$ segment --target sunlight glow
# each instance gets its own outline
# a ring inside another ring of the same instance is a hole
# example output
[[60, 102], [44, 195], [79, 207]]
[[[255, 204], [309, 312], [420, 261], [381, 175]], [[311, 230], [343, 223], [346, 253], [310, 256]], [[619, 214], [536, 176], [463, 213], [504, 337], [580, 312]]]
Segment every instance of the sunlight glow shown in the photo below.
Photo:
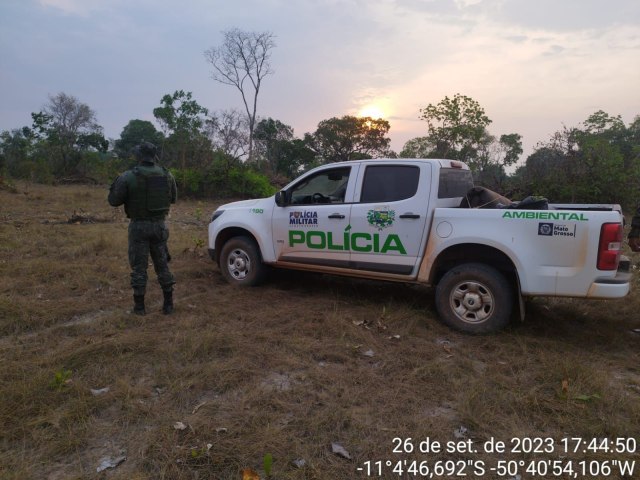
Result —
[[386, 115], [382, 108], [379, 106], [374, 104], [370, 104], [361, 108], [358, 114], [359, 117], [370, 117], [373, 119], [384, 119]]

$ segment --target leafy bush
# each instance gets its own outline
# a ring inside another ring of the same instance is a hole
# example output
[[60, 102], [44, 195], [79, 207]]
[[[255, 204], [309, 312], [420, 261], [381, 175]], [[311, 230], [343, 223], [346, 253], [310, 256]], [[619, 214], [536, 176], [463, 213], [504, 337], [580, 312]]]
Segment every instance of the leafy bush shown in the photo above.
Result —
[[123, 160], [107, 153], [97, 152], [87, 152], [82, 155], [76, 170], [76, 175], [81, 179], [89, 179], [99, 183], [109, 183], [125, 170], [130, 167]]
[[25, 160], [17, 164], [11, 166], [8, 170], [10, 175], [15, 178], [23, 179], [38, 183], [47, 184], [54, 184], [55, 178], [48, 162], [43, 159], [36, 158]]
[[252, 197], [267, 197], [274, 194], [276, 190], [269, 182], [268, 178], [264, 175], [247, 168], [235, 168], [230, 171], [229, 178], [230, 182], [229, 185], [231, 196]]
[[204, 186], [205, 177], [202, 172], [194, 169], [182, 169], [172, 168], [170, 170], [174, 176], [180, 193], [181, 195], [190, 196], [198, 196], [202, 195]]
[[272, 186], [266, 176], [252, 169], [241, 164], [235, 165], [228, 169], [223, 168], [219, 165], [214, 164], [205, 171], [192, 169], [182, 169], [172, 168], [171, 172], [175, 177], [180, 196], [195, 197], [212, 197], [216, 198], [235, 197], [251, 198], [271, 196], [277, 189]]

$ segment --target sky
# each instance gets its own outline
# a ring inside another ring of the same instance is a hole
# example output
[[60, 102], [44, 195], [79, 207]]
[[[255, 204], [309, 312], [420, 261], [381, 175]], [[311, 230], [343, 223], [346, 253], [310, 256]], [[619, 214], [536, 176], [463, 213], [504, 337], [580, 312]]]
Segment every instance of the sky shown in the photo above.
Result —
[[212, 80], [212, 66], [205, 60], [204, 51], [222, 43], [224, 31], [233, 28], [255, 32], [273, 32], [276, 44], [270, 60], [274, 74], [265, 78], [258, 99], [258, 116], [274, 118], [292, 127], [297, 138], [315, 130], [320, 121], [345, 115], [381, 115], [390, 122], [391, 147], [398, 153], [409, 139], [428, 134], [426, 122], [419, 119], [421, 109], [458, 93], [475, 99], [492, 121], [488, 131], [495, 136], [518, 132], [523, 138], [524, 158], [563, 127], [577, 127], [598, 109], [622, 118], [628, 125], [640, 112], [640, 0], [115, 0], [0, 0], [0, 131], [31, 125], [31, 112], [41, 111], [51, 96], [63, 92], [92, 107], [107, 138], [118, 139], [125, 125], [134, 118], [155, 122], [152, 112], [164, 95], [179, 90], [190, 91], [197, 102], [211, 112], [243, 108], [238, 90]]

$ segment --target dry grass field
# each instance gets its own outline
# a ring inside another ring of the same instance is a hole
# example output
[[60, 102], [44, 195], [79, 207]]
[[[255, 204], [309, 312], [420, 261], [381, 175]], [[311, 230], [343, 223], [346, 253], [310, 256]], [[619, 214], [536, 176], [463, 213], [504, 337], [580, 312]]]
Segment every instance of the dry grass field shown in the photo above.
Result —
[[[146, 317], [133, 316], [126, 250], [127, 221], [122, 211], [108, 207], [105, 187], [69, 186], [50, 187], [17, 183], [17, 192], [0, 191], [0, 479], [302, 479], [429, 478], [417, 472], [392, 473], [396, 463], [456, 461], [456, 472], [435, 471], [433, 478], [458, 478], [455, 473], [466, 473], [466, 478], [640, 478], [640, 333], [640, 283], [636, 275], [632, 295], [618, 301], [599, 301], [534, 299], [527, 303], [528, 319], [497, 335], [474, 337], [452, 332], [437, 321], [430, 289], [275, 270], [264, 286], [238, 290], [226, 284], [206, 252], [206, 228], [216, 202], [180, 200], [169, 217], [172, 269], [177, 278], [175, 314], [161, 315], [161, 292], [151, 268]], [[533, 475], [524, 468], [536, 460], [588, 465], [587, 472]], [[541, 453], [523, 443], [524, 453], [513, 451], [519, 438], [550, 437]], [[602, 438], [638, 445], [633, 453], [620, 453], [602, 448]], [[427, 440], [451, 447], [457, 452], [423, 453]], [[505, 453], [487, 453], [486, 441], [505, 441]], [[622, 460], [636, 461], [634, 476], [618, 472]], [[510, 460], [518, 472], [491, 471], [499, 462]], [[574, 448], [571, 437], [597, 441]], [[333, 452], [332, 443], [342, 446], [350, 458]]]

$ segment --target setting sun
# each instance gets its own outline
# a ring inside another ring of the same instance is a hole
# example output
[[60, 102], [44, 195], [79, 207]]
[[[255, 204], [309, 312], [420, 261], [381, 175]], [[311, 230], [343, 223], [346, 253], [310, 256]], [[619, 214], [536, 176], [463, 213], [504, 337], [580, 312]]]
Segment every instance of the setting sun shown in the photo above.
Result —
[[372, 119], [376, 119], [385, 118], [385, 113], [382, 108], [375, 104], [371, 104], [365, 106], [361, 108], [358, 114], [359, 117], [371, 117]]

